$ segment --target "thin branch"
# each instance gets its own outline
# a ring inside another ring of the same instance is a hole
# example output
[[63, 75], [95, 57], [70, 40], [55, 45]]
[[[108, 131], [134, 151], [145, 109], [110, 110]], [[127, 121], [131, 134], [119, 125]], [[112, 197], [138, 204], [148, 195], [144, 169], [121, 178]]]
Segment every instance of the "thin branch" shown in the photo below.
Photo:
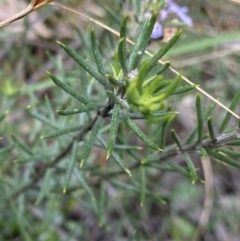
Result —
[[87, 133], [89, 131], [93, 128], [94, 124], [99, 116], [106, 117], [108, 113], [113, 107], [114, 103], [111, 100], [102, 110], [98, 112], [94, 119], [89, 123], [89, 125], [84, 128], [79, 134], [74, 137], [73, 138], [65, 149], [49, 163], [45, 165], [41, 171], [36, 174], [30, 182], [26, 184], [18, 190], [4, 198], [15, 198], [26, 191], [31, 188], [40, 180], [44, 177], [45, 174], [48, 169], [56, 166], [71, 150], [74, 142], [76, 141], [78, 142], [82, 140], [83, 138]]
[[[218, 135], [214, 141], [210, 139], [208, 139], [204, 140], [200, 143], [197, 142], [192, 144], [186, 145], [182, 147], [181, 151], [176, 147], [173, 149], [166, 151], [164, 151], [160, 153], [160, 157], [157, 159], [143, 164], [140, 162], [135, 163], [128, 167], [127, 167], [130, 171], [140, 167], [140, 166], [144, 165], [148, 166], [152, 163], [161, 163], [167, 160], [171, 157], [179, 155], [181, 153], [192, 153], [200, 150], [201, 147], [207, 150], [210, 150], [215, 149], [228, 143], [235, 140], [240, 139], [240, 128], [235, 131], [230, 133]], [[99, 171], [95, 171], [89, 175], [98, 176], [100, 176], [104, 178], [110, 178], [115, 176], [118, 175], [124, 174], [124, 170], [119, 170], [110, 172]]]
[[10, 24], [11, 23], [16, 21], [26, 16], [32, 12], [45, 5], [55, 0], [32, 0], [30, 4], [24, 9], [18, 13], [11, 17], [1, 22], [0, 23], [0, 28], [4, 27]]

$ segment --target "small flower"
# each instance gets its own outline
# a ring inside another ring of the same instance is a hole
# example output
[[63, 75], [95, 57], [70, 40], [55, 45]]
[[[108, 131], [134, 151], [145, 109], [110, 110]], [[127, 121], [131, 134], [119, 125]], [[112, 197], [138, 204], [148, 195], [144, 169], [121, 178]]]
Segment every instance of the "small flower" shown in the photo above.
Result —
[[166, 5], [165, 9], [164, 9], [160, 11], [160, 15], [159, 19], [162, 21], [166, 20], [167, 16], [170, 14], [174, 14], [184, 23], [189, 26], [192, 26], [193, 24], [192, 18], [187, 14], [188, 10], [188, 8], [186, 7], [181, 7], [176, 3], [172, 0], [166, 0]]
[[137, 76], [138, 74], [138, 70], [136, 69], [134, 70], [133, 70], [130, 72], [128, 74], [129, 79], [131, 80]]
[[[151, 35], [151, 39], [153, 39], [154, 40], [163, 38], [164, 34], [163, 28], [162, 25], [159, 23], [166, 20], [170, 14], [174, 14], [184, 23], [189, 26], [192, 26], [193, 24], [192, 18], [187, 14], [188, 10], [188, 8], [186, 7], [181, 7], [172, 0], [166, 0], [166, 4], [164, 8], [159, 12], [159, 16], [158, 19], [160, 22], [157, 22], [155, 23], [154, 28]], [[151, 16], [151, 14], [150, 12], [146, 12], [144, 15], [145, 18]], [[155, 2], [154, 0], [151, 1]]]
[[158, 22], [156, 22], [154, 26], [153, 30], [151, 34], [151, 39], [159, 39], [163, 37], [164, 36], [163, 29], [162, 25]]

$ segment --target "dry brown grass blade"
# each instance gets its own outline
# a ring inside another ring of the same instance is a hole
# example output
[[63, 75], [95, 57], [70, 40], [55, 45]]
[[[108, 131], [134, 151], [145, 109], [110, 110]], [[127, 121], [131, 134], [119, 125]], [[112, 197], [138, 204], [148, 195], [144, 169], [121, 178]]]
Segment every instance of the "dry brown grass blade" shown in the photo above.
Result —
[[0, 28], [4, 27], [10, 24], [11, 23], [16, 21], [24, 17], [33, 11], [49, 3], [55, 1], [53, 0], [32, 0], [30, 4], [24, 9], [15, 15], [7, 19], [2, 22], [0, 22]]
[[[113, 29], [99, 21], [85, 15], [73, 9], [61, 4], [56, 3], [52, 3], [50, 4], [58, 7], [64, 10], [66, 10], [84, 18], [88, 20], [93, 22], [109, 31], [118, 36], [119, 36], [119, 33]], [[215, 98], [209, 94], [201, 88], [200, 87], [196, 87], [197, 90], [204, 95], [216, 103], [228, 112], [238, 119], [240, 119], [240, 116], [239, 116]], [[194, 83], [189, 80], [189, 79], [182, 75], [182, 79], [186, 82], [191, 85], [195, 85]], [[170, 70], [177, 75], [181, 74], [178, 71], [171, 67], [169, 67]], [[127, 42], [133, 45], [135, 44], [132, 40], [128, 39], [127, 38]], [[149, 52], [150, 51], [145, 51], [145, 53], [151, 57], [154, 55]], [[163, 63], [160, 59], [158, 63], [163, 64]]]
[[203, 208], [200, 216], [197, 228], [195, 231], [195, 233], [192, 239], [192, 241], [199, 241], [201, 238], [201, 236], [204, 232], [207, 227], [210, 218], [213, 205], [213, 197], [214, 185], [213, 176], [212, 165], [209, 157], [205, 158], [207, 159], [201, 159], [201, 163], [203, 168], [205, 183], [204, 181], [205, 189], [205, 195]]

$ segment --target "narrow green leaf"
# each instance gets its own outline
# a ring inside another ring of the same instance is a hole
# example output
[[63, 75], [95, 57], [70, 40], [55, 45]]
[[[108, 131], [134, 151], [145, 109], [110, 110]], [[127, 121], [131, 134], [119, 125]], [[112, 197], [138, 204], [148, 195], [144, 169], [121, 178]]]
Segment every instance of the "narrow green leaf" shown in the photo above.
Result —
[[51, 177], [52, 173], [52, 169], [48, 169], [45, 175], [43, 184], [39, 193], [37, 199], [35, 203], [36, 205], [40, 205], [39, 204], [42, 200], [47, 194], [48, 191], [50, 187], [50, 182], [52, 179]]
[[[221, 124], [219, 131], [219, 133], [223, 133], [227, 126], [232, 116], [232, 114], [228, 112], [227, 112]], [[236, 108], [239, 102], [240, 98], [240, 91], [238, 91], [238, 92], [233, 99], [231, 104], [229, 108], [232, 111], [234, 111]]]
[[97, 71], [89, 64], [80, 56], [73, 50], [66, 45], [62, 43], [57, 41], [66, 52], [67, 54], [73, 58], [76, 63], [77, 63], [84, 69], [94, 78], [106, 88], [110, 88], [109, 84], [104, 76], [103, 76]]
[[117, 153], [118, 152], [112, 151], [111, 157], [112, 155], [112, 157], [121, 168], [131, 177], [132, 177], [131, 171], [127, 168], [125, 166], [121, 158]]
[[[143, 119], [147, 119], [146, 118], [142, 113], [138, 112], [132, 112], [134, 113], [129, 112], [131, 113], [126, 113], [125, 115], [130, 118], [133, 119], [137, 119], [135, 120], [141, 119], [139, 120]], [[122, 118], [122, 116], [119, 117]]]
[[212, 121], [212, 117], [209, 117], [207, 122], [208, 126], [208, 129], [211, 140], [214, 141], [216, 139], [215, 135]]
[[35, 111], [32, 110], [31, 106], [27, 106], [26, 110], [27, 110], [30, 115], [34, 117], [41, 122], [42, 122], [50, 126], [55, 129], [58, 129], [59, 128], [57, 123], [56, 122], [49, 119], [45, 117], [45, 116], [35, 112]]
[[146, 119], [154, 123], [156, 123], [165, 122], [165, 121], [169, 123], [169, 122], [173, 120], [173, 119], [176, 115], [177, 113], [178, 115], [178, 112], [168, 111], [161, 111], [159, 112], [151, 113], [146, 115]]
[[160, 75], [162, 73], [166, 70], [167, 70], [170, 65], [170, 62], [166, 61], [168, 62], [166, 62], [162, 65], [158, 65], [156, 66], [147, 74], [145, 80], [146, 78], [146, 80], [151, 78], [156, 75]]
[[112, 76], [108, 74], [106, 74], [106, 76], [109, 82], [113, 85], [117, 87], [122, 87], [126, 84], [124, 83], [123, 83], [116, 79]]
[[62, 76], [64, 76], [63, 67], [63, 63], [62, 58], [56, 58], [56, 55], [53, 54], [48, 50], [44, 52], [46, 53], [48, 59], [49, 59], [53, 66], [53, 69], [57, 71], [55, 72], [57, 72]]
[[158, 13], [154, 13], [150, 19], [148, 18], [145, 20], [141, 28], [134, 47], [129, 58], [128, 67], [129, 71], [134, 70], [138, 67], [139, 63], [140, 63], [146, 48], [149, 42], [150, 37], [155, 24]]
[[[81, 91], [83, 96], [87, 98], [88, 94], [88, 81], [87, 74], [86, 70], [82, 69], [81, 69], [80, 73], [81, 85]], [[89, 102], [91, 101], [89, 100], [88, 100]], [[86, 104], [88, 103], [83, 103]]]
[[[167, 162], [167, 165], [163, 165], [155, 162], [149, 162], [143, 165], [146, 165], [144, 166], [150, 167], [161, 170], [161, 171], [170, 172], [176, 172], [181, 174], [189, 178], [191, 178], [190, 172], [189, 172], [188, 168], [184, 168], [180, 166], [173, 162]], [[199, 178], [197, 178], [197, 181], [203, 181]]]
[[112, 73], [113, 73], [115, 77], [119, 75], [122, 71], [121, 65], [120, 65], [118, 52], [116, 52], [114, 56], [114, 61], [111, 65], [110, 63], [111, 70], [112, 68]]
[[[140, 190], [139, 186], [137, 187], [132, 185], [126, 184], [122, 182], [115, 180], [113, 180], [110, 182], [117, 186], [124, 189], [125, 190], [131, 191], [131, 192], [133, 191], [137, 193], [139, 193], [139, 188]], [[155, 193], [151, 191], [146, 190], [146, 195], [149, 196], [154, 199], [163, 204], [166, 204], [166, 201], [157, 193]]]
[[240, 152], [239, 152], [232, 150], [222, 147], [218, 147], [220, 148], [214, 149], [216, 150], [214, 151], [221, 152], [230, 156], [237, 157], [239, 157], [240, 156]]
[[80, 182], [83, 187], [90, 197], [92, 202], [95, 203], [96, 200], [91, 189], [87, 183], [83, 175], [82, 171], [81, 171], [77, 168], [75, 166], [74, 171], [74, 173], [77, 178]]
[[143, 207], [145, 201], [146, 191], [146, 185], [145, 170], [144, 166], [140, 166], [139, 168], [139, 172], [140, 188], [140, 192], [139, 190], [140, 198], [140, 206]]
[[69, 127], [57, 130], [57, 131], [52, 132], [48, 134], [46, 134], [40, 137], [41, 139], [45, 139], [55, 137], [66, 134], [68, 134], [72, 132], [78, 131], [84, 127], [84, 125], [75, 125], [70, 127]]
[[66, 193], [67, 188], [69, 183], [72, 172], [75, 164], [77, 151], [78, 147], [78, 143], [76, 142], [74, 142], [71, 153], [70, 159], [67, 170], [66, 169], [65, 181], [64, 179], [63, 189], [63, 193]]
[[125, 75], [127, 75], [129, 72], [127, 64], [126, 49], [126, 40], [125, 38], [121, 38], [118, 45], [118, 51], [119, 61]]
[[[165, 110], [163, 111], [161, 111], [153, 113], [152, 114], [153, 117], [167, 117], [178, 114], [178, 112]], [[129, 118], [133, 120], [134, 119], [146, 119], [146, 115], [145, 117], [142, 113], [135, 112], [137, 113], [126, 113], [125, 115], [129, 117]], [[167, 120], [169, 119], [167, 118], [166, 118]], [[121, 116], [120, 117], [121, 119]]]
[[105, 6], [107, 5], [103, 5], [103, 7], [108, 15], [109, 15], [111, 23], [114, 22], [118, 25], [116, 26], [119, 26], [121, 22], [119, 18], [119, 15], [117, 14], [116, 13], [114, 10], [110, 9], [107, 7]]
[[179, 169], [174, 167], [176, 166], [170, 165], [172, 164], [171, 162], [167, 162], [167, 164], [160, 164], [153, 161], [149, 161], [145, 163], [144, 162], [144, 166], [150, 167], [153, 168], [166, 172], [180, 172], [179, 170], [181, 170], [181, 174], [183, 172], [185, 173], [183, 174], [189, 177], [189, 173], [187, 169], [179, 166], [177, 165], [179, 168]]
[[106, 91], [106, 92], [109, 97], [114, 103], [122, 106], [122, 102], [120, 98], [116, 96], [116, 95], [113, 91], [107, 90]]
[[[217, 104], [214, 101], [207, 109], [203, 114], [203, 121], [206, 121], [207, 120], [209, 116], [215, 108]], [[197, 134], [198, 129], [197, 126], [192, 130], [192, 131], [188, 138], [187, 139], [185, 143], [186, 144], [190, 144], [195, 138]]]
[[120, 40], [122, 38], [126, 38], [127, 24], [128, 19], [128, 15], [125, 14], [122, 19], [120, 29]]
[[0, 148], [0, 155], [3, 155], [9, 153], [15, 146], [15, 144], [11, 143], [13, 144], [9, 144], [8, 146]]
[[145, 61], [140, 67], [138, 75], [132, 80], [133, 81], [131, 82], [136, 81], [137, 84], [136, 87], [139, 93], [142, 94], [143, 92], [143, 85], [146, 74], [146, 70], [148, 67], [149, 61]]
[[204, 159], [206, 159], [207, 155], [208, 157], [206, 149], [202, 147], [200, 147], [201, 158], [202, 157]]
[[164, 149], [166, 140], [167, 127], [169, 123], [168, 121], [163, 121], [163, 122], [160, 128], [161, 128], [161, 131], [159, 139], [159, 147], [163, 149]]
[[103, 76], [107, 75], [106, 74], [104, 66], [102, 60], [101, 55], [99, 49], [99, 48], [95, 34], [94, 30], [92, 27], [91, 34], [91, 39], [92, 49], [94, 57], [99, 73]]
[[68, 85], [61, 81], [55, 76], [49, 72], [47, 72], [47, 73], [51, 79], [52, 79], [55, 84], [68, 93], [76, 99], [80, 101], [81, 103], [88, 104], [90, 102], [86, 97], [82, 95], [74, 89]]
[[4, 113], [0, 115], [0, 123], [3, 121], [8, 113], [8, 111], [5, 111]]
[[151, 148], [155, 150], [162, 151], [159, 147], [150, 140], [132, 120], [128, 117], [127, 117], [125, 118], [124, 119], [124, 120], [126, 123], [140, 139], [147, 145]]
[[[131, 177], [132, 175], [129, 169], [126, 168], [120, 156], [114, 151], [113, 150], [111, 155], [114, 160], [124, 171], [125, 172]], [[103, 146], [106, 148], [107, 148], [107, 145], [105, 141], [99, 136], [98, 137], [98, 138]]]
[[141, 95], [138, 89], [137, 83], [136, 79], [132, 81], [128, 84], [127, 85], [127, 89], [126, 91], [127, 101], [130, 105], [131, 104], [138, 106], [139, 100], [141, 97]]
[[150, 79], [147, 79], [143, 84], [144, 91], [144, 95], [148, 95], [156, 96], [160, 90], [164, 89], [163, 92], [165, 89], [163, 88], [165, 88], [171, 84], [172, 82], [172, 80], [163, 80], [162, 76], [160, 74], [159, 76], [155, 76]]
[[102, 117], [98, 117], [96, 120], [96, 121], [93, 126], [92, 130], [90, 134], [90, 136], [87, 142], [84, 147], [82, 157], [81, 155], [80, 161], [81, 159], [80, 163], [80, 166], [81, 168], [87, 159], [89, 155], [94, 142], [97, 136], [101, 126], [102, 121]]
[[116, 138], [118, 129], [119, 121], [120, 106], [119, 105], [115, 105], [113, 111], [111, 123], [110, 134], [109, 132], [109, 137], [107, 145], [107, 155], [106, 159], [108, 159], [111, 155], [114, 148]]
[[47, 95], [44, 96], [45, 99], [47, 112], [49, 116], [52, 121], [56, 121], [54, 113], [54, 109], [53, 111], [51, 104]]
[[171, 131], [171, 135], [173, 139], [177, 146], [178, 146], [179, 150], [182, 150], [182, 146], [181, 141], [179, 137], [173, 128]]
[[233, 146], [240, 146], [240, 140], [236, 140], [234, 141], [233, 141], [226, 143], [226, 145]]
[[152, 71], [151, 70], [158, 62], [169, 50], [176, 42], [179, 38], [182, 32], [182, 29], [180, 29], [164, 46], [151, 58], [148, 70], [146, 71], [148, 72]]
[[70, 115], [86, 112], [93, 111], [93, 110], [97, 111], [104, 107], [104, 104], [94, 104], [96, 103], [92, 104], [84, 105], [78, 108], [72, 108], [64, 110], [57, 110], [57, 113], [60, 115], [65, 115], [63, 116]]
[[120, 144], [122, 145], [116, 144], [114, 145], [114, 149], [119, 150], [126, 150], [124, 151], [131, 150], [138, 150], [139, 151], [143, 149], [141, 146], [136, 146], [128, 145], [124, 145]]
[[127, 23], [128, 17], [129, 16], [125, 15], [124, 16], [122, 19], [120, 30], [120, 40], [118, 46], [118, 51], [119, 61], [125, 75], [127, 75], [129, 72], [129, 70], [127, 66], [127, 60], [126, 41], [126, 37]]
[[194, 165], [189, 156], [185, 153], [183, 153], [183, 156], [185, 160], [190, 173], [190, 177], [193, 184], [196, 182], [197, 178], [196, 170]]
[[[169, 166], [170, 166], [176, 170], [176, 172], [180, 173], [185, 176], [191, 178], [191, 174], [188, 168], [188, 170], [187, 170], [184, 168], [180, 166], [173, 162], [168, 162]], [[202, 178], [201, 180], [198, 176], [196, 180], [197, 181], [202, 182]]]
[[150, 105], [154, 103], [162, 101], [172, 94], [176, 89], [180, 83], [181, 81], [181, 77], [182, 79], [181, 75], [177, 75], [175, 79], [171, 81], [171, 84], [170, 84], [165, 88], [152, 97], [147, 101], [145, 102], [148, 103]]
[[199, 86], [197, 85], [183, 85], [185, 86], [180, 86], [176, 88], [176, 89], [172, 94], [172, 95], [176, 95], [184, 93], [192, 90], [196, 88], [197, 87]]
[[197, 94], [196, 99], [196, 106], [197, 118], [198, 134], [198, 142], [200, 143], [202, 141], [203, 129], [203, 117], [201, 103], [201, 99], [199, 94]]
[[208, 152], [207, 150], [208, 154], [216, 159], [228, 164], [235, 167], [240, 168], [240, 162], [238, 161], [236, 161], [230, 158], [225, 155], [219, 153], [215, 151], [212, 151], [208, 150]]
[[25, 144], [27, 143], [23, 141], [18, 138], [15, 137], [15, 135], [11, 135], [12, 138], [15, 143], [25, 152], [31, 156], [33, 155], [32, 149]]
[[[170, 122], [169, 118], [168, 120], [163, 121], [161, 125], [160, 126], [160, 130], [159, 143], [159, 147], [163, 149], [164, 149], [165, 145], [166, 139], [167, 128]], [[166, 110], [167, 111], [169, 111], [170, 113], [171, 109], [171, 106], [168, 106]]]

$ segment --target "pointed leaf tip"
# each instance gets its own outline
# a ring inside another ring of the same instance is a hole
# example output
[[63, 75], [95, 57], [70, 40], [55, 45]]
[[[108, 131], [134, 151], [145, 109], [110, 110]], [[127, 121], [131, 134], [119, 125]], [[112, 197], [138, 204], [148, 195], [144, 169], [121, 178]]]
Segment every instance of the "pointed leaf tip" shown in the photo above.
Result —
[[132, 177], [131, 171], [129, 169], [125, 169], [126, 173], [131, 177]]
[[110, 153], [107, 153], [106, 158], [106, 160], [108, 160], [110, 156]]

